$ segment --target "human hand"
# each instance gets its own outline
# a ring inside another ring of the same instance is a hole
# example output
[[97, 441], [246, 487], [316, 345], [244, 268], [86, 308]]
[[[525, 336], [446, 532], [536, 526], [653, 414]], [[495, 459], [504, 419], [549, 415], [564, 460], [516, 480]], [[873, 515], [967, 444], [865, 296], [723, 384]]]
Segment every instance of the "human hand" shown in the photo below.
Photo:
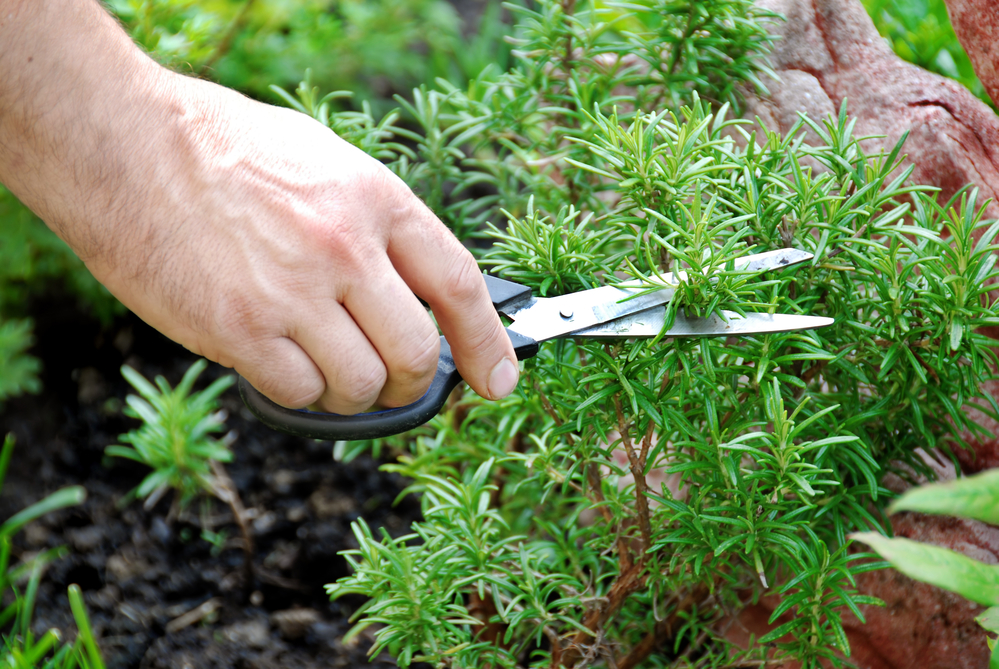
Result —
[[[428, 301], [452, 348], [456, 363], [468, 384], [484, 397], [497, 398], [512, 392], [518, 375], [514, 351], [491, 304], [475, 260], [415, 195], [388, 169], [305, 115], [255, 102], [219, 86], [170, 73], [119, 42], [109, 70], [117, 74], [119, 88], [93, 102], [78, 100], [61, 122], [72, 127], [83, 113], [82, 135], [60, 128], [67, 155], [50, 159], [30, 145], [19, 154], [38, 168], [0, 174], [77, 251], [97, 278], [140, 317], [188, 349], [234, 369], [277, 403], [295, 408], [315, 403], [328, 412], [353, 414], [374, 405], [399, 406], [420, 398], [436, 371], [439, 343], [437, 330], [413, 293]], [[65, 61], [47, 64], [49, 68], [65, 67]]]
[[[150, 231], [139, 247], [108, 264], [93, 263], [95, 274], [133, 310], [168, 336], [205, 357], [233, 367], [262, 392], [284, 406], [298, 407], [317, 402], [324, 410], [354, 414], [376, 403], [394, 407], [417, 400], [435, 373], [439, 347], [437, 330], [413, 293], [427, 300], [449, 340], [462, 377], [482, 396], [498, 398], [512, 391], [517, 379], [515, 355], [489, 299], [474, 259], [415, 195], [388, 169], [303, 114], [260, 104], [213, 85], [178, 77], [176, 83], [184, 96], [210, 120], [192, 130], [194, 146], [176, 156], [169, 172], [138, 196], [142, 201], [134, 205]], [[158, 249], [153, 257], [143, 253], [145, 247]], [[144, 258], [130, 268], [126, 258]]]

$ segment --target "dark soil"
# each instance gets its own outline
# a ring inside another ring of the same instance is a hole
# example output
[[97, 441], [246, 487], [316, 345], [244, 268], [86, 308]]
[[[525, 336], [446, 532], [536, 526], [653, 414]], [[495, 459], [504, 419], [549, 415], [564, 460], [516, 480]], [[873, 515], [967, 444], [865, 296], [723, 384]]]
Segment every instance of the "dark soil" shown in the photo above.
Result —
[[[384, 527], [393, 535], [405, 534], [420, 512], [412, 496], [393, 506], [406, 481], [378, 470], [380, 463], [366, 456], [347, 464], [333, 461], [330, 443], [298, 439], [271, 431], [252, 419], [233, 388], [222, 399], [229, 427], [239, 433], [227, 471], [253, 516], [256, 577], [247, 585], [242, 579], [243, 550], [230, 509], [214, 500], [210, 509], [215, 531], [224, 530], [229, 538], [221, 552], [200, 537], [197, 503], [172, 521], [170, 494], [149, 511], [125, 497], [149, 471], [139, 464], [104, 457], [104, 448], [138, 423], [121, 414], [124, 399], [131, 389], [119, 375], [124, 362], [151, 378], [160, 373], [175, 385], [195, 357], [129, 315], [107, 329], [85, 318], [70, 301], [48, 297], [35, 307], [37, 355], [44, 363], [44, 393], [7, 402], [0, 414], [0, 430], [16, 434], [18, 444], [0, 499], [0, 519], [67, 485], [84, 485], [89, 495], [83, 505], [54, 513], [26, 527], [16, 539], [15, 558], [23, 559], [50, 547], [67, 546], [69, 554], [48, 567], [36, 606], [35, 629], [40, 632], [55, 626], [71, 636], [74, 627], [65, 590], [72, 582], [81, 586], [108, 668], [299, 667], [396, 666], [389, 655], [366, 658], [374, 633], [366, 630], [354, 644], [343, 643], [350, 616], [364, 601], [346, 598], [331, 603], [322, 587], [348, 574], [347, 562], [337, 552], [357, 547], [349, 523], [361, 517], [374, 529]], [[228, 371], [214, 365], [201, 378], [199, 388]], [[179, 630], [177, 619], [194, 610], [205, 615]]]

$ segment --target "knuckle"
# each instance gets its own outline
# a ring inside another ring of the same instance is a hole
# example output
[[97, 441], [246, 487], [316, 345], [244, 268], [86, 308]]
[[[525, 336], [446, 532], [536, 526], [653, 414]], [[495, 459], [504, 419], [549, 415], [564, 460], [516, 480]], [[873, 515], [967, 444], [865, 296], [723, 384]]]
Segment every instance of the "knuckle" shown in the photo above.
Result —
[[443, 279], [444, 298], [453, 304], [460, 306], [467, 306], [484, 294], [484, 281], [476, 262], [470, 253], [462, 247], [460, 253], [456, 254], [455, 258], [446, 270]]
[[356, 221], [350, 215], [350, 211], [338, 207], [328, 215], [314, 218], [308, 223], [307, 238], [311, 240], [318, 252], [334, 266], [350, 270], [361, 264], [365, 251], [359, 248], [366, 237], [355, 228]]
[[399, 199], [399, 184], [396, 176], [386, 167], [376, 161], [366, 162], [365, 166], [357, 173], [356, 180], [357, 197], [361, 200], [367, 202], [381, 202], [389, 206], [397, 205]]

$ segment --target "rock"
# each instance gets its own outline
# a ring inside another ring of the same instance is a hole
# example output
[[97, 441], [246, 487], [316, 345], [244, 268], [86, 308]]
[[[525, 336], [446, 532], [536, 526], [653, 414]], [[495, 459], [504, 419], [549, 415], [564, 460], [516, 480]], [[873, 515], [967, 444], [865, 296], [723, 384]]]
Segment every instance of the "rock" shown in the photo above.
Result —
[[293, 507], [287, 511], [286, 517], [289, 522], [297, 524], [301, 523], [307, 519], [308, 515], [308, 508], [304, 505], [298, 505]]
[[320, 620], [320, 614], [315, 609], [289, 609], [272, 613], [270, 617], [271, 622], [279, 631], [282, 637], [287, 640], [293, 640], [303, 638], [314, 624]]
[[233, 644], [244, 645], [253, 648], [263, 648], [267, 646], [270, 640], [270, 634], [268, 624], [262, 620], [250, 620], [231, 625], [227, 627], [222, 631], [223, 637]]
[[276, 569], [282, 571], [291, 570], [299, 556], [299, 548], [297, 543], [291, 543], [284, 541], [277, 541], [275, 548], [264, 559], [263, 566], [268, 569]]
[[993, 0], [947, 0], [947, 6], [952, 25], [958, 38], [964, 47], [980, 80], [994, 103], [999, 104], [999, 5]]
[[290, 494], [298, 479], [297, 475], [294, 471], [286, 469], [276, 470], [273, 474], [265, 476], [268, 485], [274, 493], [281, 495], [286, 495]]
[[[848, 100], [848, 112], [857, 120], [855, 136], [884, 135], [883, 139], [870, 139], [865, 144], [866, 150], [891, 149], [906, 131], [910, 134], [903, 151], [915, 168], [911, 181], [941, 187], [944, 201], [969, 182], [981, 187], [980, 202], [999, 195], [999, 120], [990, 108], [957, 83], [898, 59], [878, 33], [859, 0], [760, 0], [759, 5], [787, 16], [787, 22], [775, 24], [772, 31], [779, 36], [770, 59], [782, 81], [766, 83], [772, 94], [767, 98], [749, 96], [746, 118], [759, 115], [765, 125], [785, 133], [797, 119], [797, 110], [804, 110], [816, 119], [838, 110], [843, 100]], [[988, 210], [989, 217], [999, 217], [999, 204], [993, 203]]]
[[[892, 568], [858, 575], [858, 588], [861, 593], [876, 596], [885, 602], [885, 607], [860, 606], [868, 623], [862, 623], [852, 614], [844, 613], [843, 621], [852, 649], [851, 659], [862, 669], [986, 669], [989, 656], [985, 633], [973, 619], [985, 609], [958, 595], [911, 579]], [[894, 535], [955, 550], [990, 565], [999, 564], [999, 528], [976, 521], [906, 512], [892, 517]], [[727, 637], [735, 643], [745, 646], [751, 633], [758, 637], [777, 626], [791, 620], [786, 615], [771, 625], [766, 622], [781, 600], [775, 596], [768, 596], [742, 610], [735, 625], [731, 625]], [[941, 480], [953, 479], [957, 473], [950, 462], [920, 451], [921, 456]], [[908, 486], [898, 476], [889, 476], [885, 483], [897, 493]], [[797, 669], [790, 666], [774, 669]]]
[[149, 532], [150, 536], [162, 546], [169, 546], [173, 539], [173, 532], [169, 525], [159, 516], [155, 516], [152, 520], [150, 525]]
[[[992, 198], [985, 217], [999, 219], [999, 116], [960, 84], [900, 60], [880, 37], [859, 0], [760, 0], [759, 5], [787, 16], [787, 21], [771, 29], [778, 37], [770, 60], [782, 81], [767, 83], [771, 96], [747, 96], [746, 118], [759, 117], [768, 128], [785, 132], [796, 122], [799, 109], [816, 119], [838, 110], [843, 100], [848, 100], [848, 112], [856, 119], [855, 136], [880, 135], [884, 138], [865, 140], [866, 150], [891, 149], [906, 131], [910, 133], [903, 150], [914, 169], [911, 182], [939, 187], [942, 201], [969, 183], [980, 188], [979, 203]], [[995, 69], [999, 64], [999, 42], [992, 37], [999, 28], [999, 5], [991, 0], [948, 0], [957, 32], [973, 57], [985, 85], [999, 87]], [[965, 436], [974, 451], [957, 451], [963, 470], [968, 473], [999, 466], [999, 423], [980, 411], [968, 407], [970, 418], [984, 428], [983, 433]], [[984, 385], [984, 392], [999, 397], [999, 382], [989, 382]], [[999, 338], [999, 328], [984, 328], [983, 333]]]
[[31, 522], [24, 527], [23, 532], [24, 539], [28, 546], [34, 548], [38, 548], [46, 546], [52, 536], [52, 532], [42, 524], [38, 522]]
[[353, 498], [325, 488], [321, 488], [313, 493], [308, 500], [309, 505], [318, 518], [322, 519], [346, 516], [357, 508]]
[[77, 551], [81, 553], [88, 553], [93, 551], [101, 545], [105, 535], [104, 528], [96, 525], [90, 525], [80, 528], [73, 529], [66, 532], [68, 538], [70, 542]]
[[252, 524], [255, 535], [263, 535], [273, 530], [279, 517], [273, 512], [268, 511], [253, 519]]
[[140, 559], [130, 559], [122, 554], [116, 554], [109, 557], [106, 562], [106, 574], [112, 578], [116, 583], [124, 583], [139, 575], [144, 573], [150, 566]]
[[108, 391], [107, 384], [101, 374], [96, 368], [90, 367], [86, 367], [75, 372], [74, 375], [78, 385], [77, 398], [80, 405], [94, 404], [99, 402], [106, 398]]

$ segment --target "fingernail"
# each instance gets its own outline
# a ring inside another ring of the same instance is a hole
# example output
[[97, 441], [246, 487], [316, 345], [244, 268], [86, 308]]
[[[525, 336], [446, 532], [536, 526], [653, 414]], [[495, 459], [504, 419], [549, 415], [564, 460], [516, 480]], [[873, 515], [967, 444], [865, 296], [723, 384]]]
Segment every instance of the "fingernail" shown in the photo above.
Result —
[[512, 393], [516, 386], [519, 378], [519, 367], [508, 358], [504, 358], [494, 367], [490, 375], [487, 386], [488, 391], [492, 399], [499, 399], [507, 396]]

